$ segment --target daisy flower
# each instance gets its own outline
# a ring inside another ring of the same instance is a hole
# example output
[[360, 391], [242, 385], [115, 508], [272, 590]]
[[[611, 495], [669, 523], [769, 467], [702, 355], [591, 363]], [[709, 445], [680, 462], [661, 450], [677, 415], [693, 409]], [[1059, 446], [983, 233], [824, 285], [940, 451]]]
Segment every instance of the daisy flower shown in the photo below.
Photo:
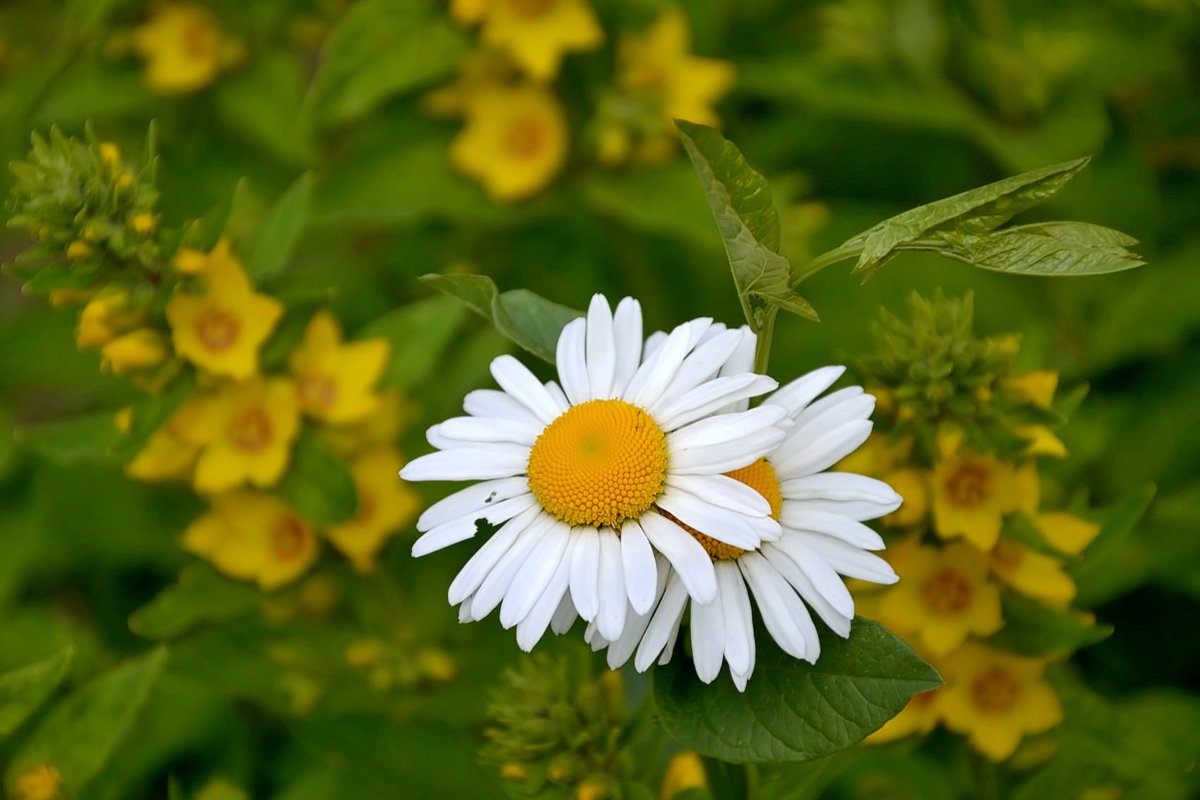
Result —
[[[810, 609], [838, 636], [848, 637], [855, 606], [841, 576], [885, 584], [895, 583], [897, 575], [885, 561], [870, 552], [885, 547], [881, 537], [861, 522], [895, 511], [902, 499], [884, 482], [856, 474], [825, 471], [868, 439], [875, 399], [855, 385], [816, 399], [842, 375], [844, 367], [823, 367], [798, 379], [767, 398], [761, 408], [780, 408], [791, 423], [781, 444], [751, 465], [725, 473], [769, 501], [772, 516], [782, 524], [782, 537], [748, 548], [728, 544], [717, 527], [685, 526], [713, 562], [718, 584], [717, 600], [709, 604], [690, 602], [691, 649], [697, 675], [706, 683], [714, 681], [726, 661], [737, 689], [743, 690], [755, 667], [755, 646], [751, 602], [752, 596], [768, 632], [785, 653], [815, 663], [821, 648]], [[632, 657], [639, 672], [670, 659], [689, 600], [681, 578], [664, 564], [652, 609], [643, 613], [632, 609], [622, 635], [614, 640], [593, 624], [585, 635], [596, 650], [608, 647], [608, 663], [615, 669]]]
[[529, 651], [555, 618], [557, 631], [569, 626], [577, 613], [611, 640], [621, 636], [628, 610], [647, 614], [656, 600], [656, 553], [668, 562], [686, 594], [702, 605], [717, 596], [717, 572], [703, 545], [684, 526], [708, 529], [725, 546], [750, 550], [782, 534], [765, 497], [725, 473], [752, 463], [777, 447], [783, 437], [784, 407], [776, 405], [713, 417], [717, 410], [772, 390], [777, 384], [768, 377], [722, 369], [745, 345], [746, 332], [726, 330], [706, 318], [686, 322], [661, 338], [653, 353], [643, 353], [641, 306], [628, 297], [612, 312], [605, 297], [594, 296], [586, 316], [565, 325], [557, 344], [558, 381], [544, 384], [517, 360], [507, 354], [492, 361], [491, 372], [502, 390], [476, 390], [465, 396], [464, 415], [431, 427], [426, 436], [437, 451], [411, 461], [399, 474], [406, 480], [479, 480], [432, 506], [417, 521], [423, 535], [412, 547], [416, 557], [475, 537], [478, 521], [500, 527], [475, 553], [449, 587], [449, 599], [464, 621], [481, 620], [499, 605], [502, 625], [517, 628], [518, 644]]

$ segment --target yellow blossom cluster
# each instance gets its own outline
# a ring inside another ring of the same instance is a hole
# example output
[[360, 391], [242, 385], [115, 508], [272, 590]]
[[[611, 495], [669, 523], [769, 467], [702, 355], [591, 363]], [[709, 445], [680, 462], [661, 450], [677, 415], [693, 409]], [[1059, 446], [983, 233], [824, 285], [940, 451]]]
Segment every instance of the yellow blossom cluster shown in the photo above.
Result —
[[[844, 461], [838, 468], [879, 477], [892, 485], [904, 498], [903, 506], [882, 520], [894, 537], [884, 554], [901, 578], [895, 586], [861, 596], [861, 609], [904, 637], [944, 675], [944, 687], [915, 697], [903, 711], [868, 739], [877, 743], [931, 731], [938, 724], [967, 737], [976, 750], [996, 762], [1011, 756], [1024, 736], [1048, 731], [1062, 721], [1062, 706], [1043, 674], [1050, 658], [1012, 653], [990, 640], [1005, 628], [1003, 593], [1014, 592], [1054, 610], [1068, 611], [1076, 589], [1065, 566], [1096, 537], [1100, 526], [1068, 513], [1041, 508], [1038, 457], [1066, 455], [1066, 449], [1047, 426], [1039, 424], [1010, 424], [1009, 430], [1025, 443], [1014, 453], [990, 452], [957, 421], [945, 418], [932, 434], [932, 446], [921, 447], [919, 432], [901, 424], [914, 418], [894, 398], [897, 386], [877, 386], [881, 426], [900, 429], [875, 433], [864, 447]], [[997, 379], [974, 397], [985, 405], [994, 401], [1010, 408], [1026, 404], [1048, 412], [1058, 385], [1055, 372], [1033, 372]], [[1023, 521], [1038, 543], [1011, 535], [1015, 520]]]
[[214, 82], [221, 71], [241, 61], [244, 56], [244, 48], [240, 41], [226, 33], [211, 10], [200, 4], [188, 2], [167, 2], [151, 6], [149, 17], [132, 32], [131, 42], [134, 50], [145, 62], [143, 81], [152, 92], [164, 95], [180, 95], [199, 91]]
[[[478, 26], [480, 49], [464, 59], [455, 82], [426, 96], [426, 107], [432, 114], [461, 116], [465, 124], [451, 145], [450, 158], [456, 169], [480, 183], [492, 199], [505, 202], [527, 199], [547, 187], [566, 166], [569, 153], [569, 125], [564, 105], [553, 84], [566, 55], [596, 50], [606, 43], [605, 33], [587, 0], [453, 0], [450, 13], [461, 25]], [[733, 86], [733, 67], [728, 62], [692, 56], [688, 19], [681, 9], [673, 7], [663, 12], [642, 34], [624, 32], [617, 41], [616, 67], [610, 88], [594, 110], [590, 136], [597, 159], [610, 166], [630, 160], [658, 161], [675, 151], [674, 120], [678, 118], [713, 125], [718, 120], [711, 106]]]

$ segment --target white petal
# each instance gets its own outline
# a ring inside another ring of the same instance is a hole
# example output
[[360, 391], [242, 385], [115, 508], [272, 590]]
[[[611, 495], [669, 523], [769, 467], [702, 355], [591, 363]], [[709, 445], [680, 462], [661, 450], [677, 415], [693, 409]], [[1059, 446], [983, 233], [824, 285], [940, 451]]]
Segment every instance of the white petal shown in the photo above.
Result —
[[782, 458], [775, 462], [777, 475], [783, 480], [823, 471], [837, 462], [856, 449], [866, 441], [872, 429], [872, 422], [865, 420], [859, 420], [842, 426], [818, 437], [806, 447], [794, 454]]
[[803, 544], [815, 551], [838, 573], [845, 576], [887, 585], [894, 583], [899, 579], [892, 567], [880, 557], [836, 539], [814, 533], [799, 533], [795, 536], [802, 537]]
[[669, 643], [673, 644], [673, 637], [682, 618], [689, 594], [679, 575], [672, 572], [667, 579], [666, 587], [639, 646], [635, 658], [635, 669], [639, 672], [644, 672], [661, 656]]
[[614, 396], [622, 396], [640, 363], [643, 324], [640, 304], [634, 299], [627, 297], [620, 301], [614, 314], [613, 327], [616, 358], [612, 392]]
[[587, 365], [590, 389], [590, 398], [595, 399], [611, 398], [616, 359], [612, 312], [605, 297], [597, 293], [592, 297], [587, 316], [586, 343]]
[[565, 394], [556, 382], [552, 381], [547, 381], [543, 386], [559, 407], [565, 410], [569, 408], [570, 404]]
[[644, 345], [641, 360], [643, 363], [650, 359], [661, 347], [667, 341], [668, 335], [665, 331], [655, 331], [648, 336]]
[[444, 498], [428, 508], [419, 518], [416, 526], [418, 530], [425, 531], [449, 521], [471, 515], [484, 516], [488, 508], [509, 499], [529, 492], [528, 481], [524, 476], [520, 476], [486, 481], [469, 486]]
[[667, 639], [657, 663], [661, 666], [669, 663], [673, 655], [684, 615], [680, 614], [675, 620], [668, 633]]
[[490, 506], [485, 510], [472, 512], [441, 524], [432, 528], [414, 542], [412, 549], [412, 557], [420, 557], [457, 543], [475, 537], [477, 530], [477, 521], [483, 519], [496, 526], [536, 506], [536, 500], [532, 494], [527, 493]]
[[709, 328], [709, 332], [716, 332], [692, 351], [683, 361], [673, 380], [647, 410], [653, 414], [673, 398], [685, 394], [701, 384], [715, 377], [720, 369], [732, 354], [742, 339], [739, 331], [716, 331], [718, 326], [714, 325]]
[[779, 537], [778, 523], [768, 517], [748, 517], [712, 504], [678, 488], [669, 486], [656, 502], [657, 506], [669, 512], [680, 521], [698, 531], [713, 538], [744, 550], [756, 549], [764, 538], [774, 539]]
[[570, 591], [573, 602], [581, 617], [590, 622], [595, 618], [598, 606], [598, 563], [600, 551], [599, 532], [594, 528], [581, 527], [572, 529], [572, 536], [579, 538], [573, 549], [570, 577]]
[[859, 521], [878, 518], [896, 510], [902, 502], [902, 497], [883, 481], [852, 473], [824, 472], [781, 482], [781, 492], [786, 501], [801, 503], [805, 509], [835, 513]]
[[624, 626], [628, 602], [623, 571], [620, 539], [614, 531], [607, 529], [602, 529], [599, 534], [600, 548], [598, 584], [598, 605], [595, 621], [598, 630], [605, 639], [611, 642], [620, 637]]
[[669, 561], [690, 595], [699, 603], [711, 603], [715, 600], [717, 591], [715, 573], [711, 558], [697, 540], [673, 522], [652, 511], [641, 516], [640, 523], [651, 545]]
[[498, 606], [508, 592], [517, 573], [528, 558], [541, 547], [557, 522], [543, 513], [525, 530], [516, 539], [476, 590], [471, 601], [471, 615], [478, 620], [485, 618]]
[[775, 426], [786, 417], [786, 410], [779, 406], [765, 405], [748, 411], [719, 415], [702, 419], [672, 432], [669, 437], [672, 452], [683, 452], [691, 448], [725, 444], [731, 441], [735, 441], [762, 430]]
[[670, 472], [678, 474], [710, 474], [727, 472], [747, 466], [758, 459], [772, 454], [786, 434], [782, 428], [770, 427], [755, 431], [736, 441], [690, 448], [682, 451], [674, 451], [668, 438]]
[[694, 603], [691, 606], [691, 640], [693, 659], [697, 676], [705, 683], [711, 683], [719, 674], [726, 646], [723, 604], [720, 598], [716, 602], [706, 605]]
[[771, 509], [769, 501], [755, 489], [735, 479], [725, 475], [668, 475], [666, 482], [669, 487], [675, 487], [728, 510], [750, 516], [761, 517], [770, 515]]
[[469, 392], [465, 397], [463, 403], [464, 411], [471, 416], [491, 418], [501, 418], [521, 422], [538, 423], [537, 419], [531, 411], [513, 397], [504, 392], [491, 389], [480, 389]]
[[806, 544], [807, 537], [790, 533], [777, 542], [773, 543], [775, 547], [784, 552], [800, 569], [824, 598], [842, 615], [852, 617], [854, 613], [854, 602], [841, 577], [822, 555]]
[[629, 520], [622, 527], [620, 538], [623, 572], [628, 600], [634, 612], [641, 614], [647, 614], [655, 599], [655, 591], [658, 585], [658, 577], [654, 553], [640, 525], [635, 520]]
[[400, 471], [400, 477], [408, 481], [445, 480], [483, 480], [524, 475], [529, 457], [529, 448], [518, 445], [493, 445], [487, 449], [472, 447], [435, 452], [417, 458], [407, 463]]
[[664, 405], [654, 417], [664, 431], [672, 431], [714, 413], [727, 405], [771, 391], [779, 384], [767, 376], [744, 373], [714, 379], [703, 384]]
[[799, 603], [796, 592], [760, 553], [748, 553], [738, 558], [738, 564], [754, 597], [767, 630], [783, 651], [794, 657], [804, 659], [807, 652], [805, 630], [794, 618], [787, 596]]
[[571, 629], [578, 617], [578, 613], [572, 600], [571, 594], [568, 590], [564, 595], [551, 620], [551, 630], [558, 635], [564, 634]]
[[566, 410], [566, 406], [560, 406], [537, 378], [522, 364], [511, 355], [501, 355], [491, 362], [491, 372], [496, 381], [504, 390], [532, 412], [542, 423], [548, 424]]
[[785, 502], [781, 515], [782, 524], [789, 529], [819, 533], [834, 537], [854, 546], [868, 550], [882, 550], [885, 545], [879, 534], [862, 523], [839, 515], [825, 512], [808, 510], [803, 504], [797, 503]]
[[528, 556], [515, 575], [512, 585], [502, 601], [500, 612], [501, 627], [510, 628], [526, 618], [549, 584], [564, 556], [571, 536], [570, 528], [562, 523], [557, 523], [542, 541], [539, 547]]
[[633, 404], [646, 409], [655, 402], [674, 378], [691, 345], [692, 329], [685, 323], [672, 331], [664, 345], [649, 359], [643, 363], [635, 374], [625, 392], [624, 399]]
[[572, 405], [577, 405], [590, 400], [589, 385], [585, 355], [585, 341], [587, 321], [583, 318], [578, 318], [565, 325], [560, 335], [556, 350], [556, 362], [560, 381], [567, 397]]
[[837, 391], [814, 402], [793, 418], [795, 422], [795, 426], [790, 433], [790, 437], [804, 436], [807, 440], [813, 439], [825, 432], [832, 430], [852, 421], [869, 418], [875, 407], [875, 399], [873, 395], [865, 394], [860, 386], [851, 386]]
[[815, 398], [831, 386], [845, 371], [845, 366], [826, 366], [810, 372], [782, 387], [764, 402], [782, 405], [793, 415], [799, 412]]
[[517, 641], [520, 648], [528, 653], [541, 639], [567, 594], [569, 582], [571, 547], [574, 537], [567, 539], [567, 549], [562, 556], [550, 580], [527, 615], [517, 626]]
[[[671, 573], [669, 565], [661, 558], [662, 564], [656, 564], [656, 582], [650, 595], [651, 601], [645, 612], [639, 613], [631, 606], [627, 614], [625, 625], [621, 635], [617, 640], [608, 645], [607, 662], [611, 669], [617, 669], [629, 660], [643, 638], [652, 618], [652, 610], [661, 598], [666, 586], [667, 578]], [[622, 536], [623, 544], [626, 535], [623, 531]]]
[[[762, 548], [762, 554], [771, 566], [819, 616], [829, 628], [845, 639], [849, 634], [852, 618], [837, 611], [825, 598], [792, 560], [783, 552], [771, 545]], [[803, 653], [797, 657], [804, 658]]]
[[440, 434], [447, 438], [467, 442], [504, 443], [516, 443], [531, 447], [545, 427], [531, 419], [519, 420], [467, 416], [447, 419], [439, 425]]
[[728, 375], [752, 371], [757, 342], [757, 338], [747, 325], [743, 325], [735, 330], [739, 333], [741, 338], [733, 353], [720, 370], [719, 375]]
[[735, 561], [724, 561], [717, 564], [718, 594], [724, 620], [725, 658], [729, 664], [732, 673], [747, 675], [752, 671], [754, 664], [752, 614], [744, 581]]
[[452, 606], [463, 602], [472, 595], [490, 572], [509, 549], [520, 534], [537, 518], [544, 515], [538, 507], [533, 507], [507, 522], [481, 546], [453, 580], [448, 591], [448, 600]]

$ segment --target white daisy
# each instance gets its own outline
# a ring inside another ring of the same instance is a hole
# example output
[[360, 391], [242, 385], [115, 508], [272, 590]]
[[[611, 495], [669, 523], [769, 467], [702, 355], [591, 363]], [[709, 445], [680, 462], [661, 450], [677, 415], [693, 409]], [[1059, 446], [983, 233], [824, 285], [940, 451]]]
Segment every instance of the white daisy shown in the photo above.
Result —
[[628, 609], [648, 613], [656, 598], [656, 553], [663, 555], [686, 592], [699, 603], [711, 603], [717, 595], [716, 569], [704, 548], [681, 524], [718, 531], [717, 538], [727, 546], [751, 550], [782, 535], [768, 502], [752, 488], [722, 473], [748, 465], [776, 448], [783, 438], [786, 410], [778, 404], [713, 418], [716, 411], [772, 390], [775, 381], [746, 371], [718, 375], [729, 359], [744, 350], [748, 331], [728, 330], [702, 318], [678, 326], [644, 356], [640, 305], [626, 297], [613, 315], [605, 298], [594, 296], [587, 315], [566, 325], [557, 343], [558, 382], [542, 383], [512, 356], [495, 358], [490, 368], [502, 391], [478, 389], [464, 398], [465, 415], [429, 428], [427, 439], [438, 451], [411, 461], [400, 473], [405, 480], [481, 480], [435, 504], [420, 517], [414, 557], [475, 537], [478, 520], [501, 526], [468, 562], [449, 587], [449, 599], [464, 621], [482, 619], [499, 605], [502, 625], [516, 626], [520, 647], [530, 650], [553, 620], [559, 631], [579, 614], [610, 640], [621, 636]]
[[[754, 599], [766, 629], [785, 653], [815, 663], [821, 650], [810, 608], [840, 637], [848, 637], [855, 607], [842, 575], [882, 584], [894, 583], [898, 576], [884, 560], [869, 552], [885, 547], [881, 537], [861, 522], [895, 511], [902, 499], [886, 483], [856, 474], [824, 471], [860, 446], [870, 433], [874, 398], [859, 387], [848, 387], [815, 401], [844, 371], [843, 367], [825, 367], [805, 375], [764, 400], [764, 407], [784, 408], [793, 424], [776, 450], [747, 467], [726, 473], [766, 498], [783, 528], [783, 537], [746, 549], [720, 539], [717, 528], [687, 527], [715, 564], [718, 600], [710, 604], [691, 603], [690, 632], [692, 655], [697, 674], [705, 683], [713, 681], [726, 661], [737, 689], [743, 690], [755, 666], [755, 644], [750, 597]], [[614, 640], [592, 624], [585, 635], [595, 649], [608, 648], [608, 662], [614, 669], [632, 657], [639, 672], [670, 659], [689, 598], [677, 575], [668, 566], [658, 583], [654, 608], [642, 614], [631, 610], [623, 634]]]

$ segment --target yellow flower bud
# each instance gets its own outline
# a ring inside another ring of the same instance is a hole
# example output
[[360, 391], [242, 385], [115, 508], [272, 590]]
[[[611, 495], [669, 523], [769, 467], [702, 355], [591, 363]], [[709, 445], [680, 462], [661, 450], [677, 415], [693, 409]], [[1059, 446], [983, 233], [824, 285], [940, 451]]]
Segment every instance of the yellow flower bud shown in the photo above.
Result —
[[512, 781], [522, 781], [526, 779], [528, 773], [524, 766], [519, 764], [510, 762], [505, 764], [501, 767], [501, 775], [504, 779]]
[[439, 682], [448, 682], [457, 676], [457, 666], [450, 656], [440, 649], [428, 648], [418, 652], [417, 660], [421, 673], [427, 677]]
[[117, 187], [123, 190], [127, 190], [132, 187], [134, 182], [133, 177], [130, 173], [125, 172], [117, 179]]
[[16, 777], [13, 785], [16, 800], [58, 800], [61, 796], [60, 791], [62, 775], [56, 767], [46, 764], [40, 764], [23, 772]]
[[81, 240], [75, 240], [67, 247], [66, 255], [69, 260], [77, 261], [82, 260], [90, 256], [92, 251], [91, 247], [85, 242]]
[[140, 328], [110, 340], [101, 347], [102, 368], [119, 374], [151, 368], [163, 362], [170, 353], [166, 337], [158, 331], [148, 328]]
[[659, 794], [661, 800], [670, 800], [685, 791], [692, 788], [707, 788], [707, 778], [702, 759], [693, 751], [684, 751], [673, 756], [664, 775]]
[[111, 142], [102, 142], [99, 146], [99, 150], [101, 161], [104, 167], [116, 174], [120, 165], [121, 159], [119, 147], [115, 144]]
[[385, 653], [384, 643], [377, 639], [369, 639], [354, 642], [347, 646], [344, 653], [344, 657], [348, 665], [357, 668], [364, 668], [378, 663], [383, 657]]
[[152, 232], [155, 227], [155, 218], [150, 212], [143, 211], [132, 214], [129, 219], [129, 222], [134, 231], [140, 235], [146, 235]]

